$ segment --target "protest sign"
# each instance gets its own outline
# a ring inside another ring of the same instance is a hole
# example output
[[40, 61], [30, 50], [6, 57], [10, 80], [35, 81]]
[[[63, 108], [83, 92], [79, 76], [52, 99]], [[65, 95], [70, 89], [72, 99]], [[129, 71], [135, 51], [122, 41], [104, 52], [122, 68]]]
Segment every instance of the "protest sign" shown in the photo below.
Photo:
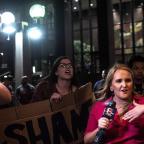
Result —
[[92, 92], [91, 83], [87, 83], [87, 84], [81, 87], [75, 92], [68, 95], [63, 98], [62, 102], [58, 104], [54, 103], [50, 103], [50, 101], [46, 100], [25, 105], [8, 108], [0, 110], [1, 119], [0, 120], [0, 144], [71, 144], [82, 143], [83, 139], [83, 133], [86, 126], [88, 115], [89, 109], [93, 101], [94, 97]]

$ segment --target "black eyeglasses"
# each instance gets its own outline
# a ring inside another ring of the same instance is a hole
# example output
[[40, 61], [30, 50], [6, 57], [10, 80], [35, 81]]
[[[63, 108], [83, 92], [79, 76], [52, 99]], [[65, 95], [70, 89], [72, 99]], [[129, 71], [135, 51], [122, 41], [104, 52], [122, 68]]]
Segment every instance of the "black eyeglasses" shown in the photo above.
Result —
[[59, 66], [61, 68], [65, 68], [70, 69], [68, 68], [73, 68], [73, 67], [71, 63], [67, 64], [63, 63], [60, 63]]

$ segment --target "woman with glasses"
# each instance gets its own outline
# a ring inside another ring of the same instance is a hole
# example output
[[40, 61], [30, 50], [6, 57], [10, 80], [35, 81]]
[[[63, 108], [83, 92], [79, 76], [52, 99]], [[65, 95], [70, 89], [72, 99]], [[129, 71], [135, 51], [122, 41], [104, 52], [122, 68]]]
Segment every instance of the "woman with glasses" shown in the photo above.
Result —
[[50, 74], [41, 81], [36, 87], [35, 93], [33, 99], [33, 101], [43, 100], [48, 99], [50, 99], [50, 101], [59, 102], [62, 100], [62, 97], [70, 93], [70, 92], [74, 92], [77, 88], [77, 83], [75, 78], [75, 74], [74, 67], [72, 63], [72, 62], [69, 57], [65, 56], [61, 56], [56, 59], [51, 70]]

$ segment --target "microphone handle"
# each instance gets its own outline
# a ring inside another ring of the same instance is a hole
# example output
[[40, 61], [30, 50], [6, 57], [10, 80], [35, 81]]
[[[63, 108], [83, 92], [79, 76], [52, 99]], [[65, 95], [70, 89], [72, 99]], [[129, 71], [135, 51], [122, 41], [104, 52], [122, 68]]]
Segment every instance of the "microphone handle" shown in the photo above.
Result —
[[106, 131], [104, 130], [107, 130], [102, 128], [97, 132], [95, 140], [94, 139], [93, 144], [104, 144], [104, 142]]

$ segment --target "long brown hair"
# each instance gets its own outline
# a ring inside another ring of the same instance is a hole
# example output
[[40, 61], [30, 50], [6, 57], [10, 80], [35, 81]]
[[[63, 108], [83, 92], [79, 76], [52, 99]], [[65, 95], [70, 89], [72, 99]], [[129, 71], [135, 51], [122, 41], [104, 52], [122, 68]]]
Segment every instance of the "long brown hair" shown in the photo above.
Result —
[[[124, 70], [128, 71], [131, 75], [133, 81], [133, 77], [134, 78], [132, 70], [126, 65], [124, 64], [117, 63], [113, 65], [109, 70], [106, 77], [105, 82], [102, 89], [98, 91], [95, 93], [98, 97], [97, 101], [98, 100], [104, 100], [110, 97], [111, 96], [112, 96], [112, 94], [110, 90], [110, 88], [114, 75], [117, 70]], [[110, 92], [111, 94], [110, 96], [109, 94]]]

